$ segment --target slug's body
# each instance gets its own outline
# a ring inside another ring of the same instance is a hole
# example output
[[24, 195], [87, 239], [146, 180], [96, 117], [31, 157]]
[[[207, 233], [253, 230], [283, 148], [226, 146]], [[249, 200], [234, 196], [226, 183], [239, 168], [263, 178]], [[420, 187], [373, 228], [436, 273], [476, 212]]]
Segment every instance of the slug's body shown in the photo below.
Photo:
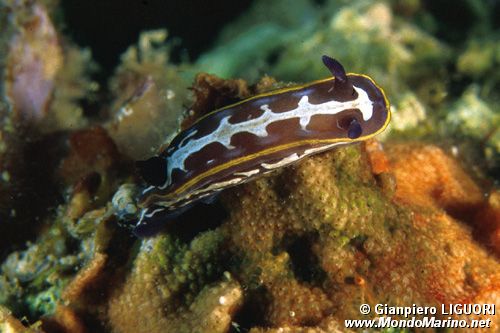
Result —
[[158, 156], [138, 163], [144, 179], [152, 185], [144, 190], [138, 204], [144, 207], [136, 231], [140, 234], [142, 228], [179, 210], [190, 203], [229, 187], [249, 181], [263, 174], [290, 164], [310, 155], [330, 149], [335, 146], [367, 139], [383, 131], [390, 121], [389, 104], [382, 89], [368, 76], [357, 74], [346, 74], [338, 62], [324, 55], [323, 60], [334, 76], [330, 78], [295, 87], [283, 89], [260, 95], [209, 113], [187, 129], [178, 134]]

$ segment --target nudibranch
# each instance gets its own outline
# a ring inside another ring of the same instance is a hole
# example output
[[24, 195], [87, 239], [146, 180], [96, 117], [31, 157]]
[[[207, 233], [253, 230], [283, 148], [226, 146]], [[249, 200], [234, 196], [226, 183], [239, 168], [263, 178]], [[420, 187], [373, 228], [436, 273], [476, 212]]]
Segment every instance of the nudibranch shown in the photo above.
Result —
[[390, 106], [384, 92], [371, 77], [361, 74], [347, 73], [339, 62], [327, 56], [323, 56], [322, 60], [333, 76], [328, 78], [297, 86], [271, 91], [213, 111], [202, 117], [191, 126], [178, 134], [160, 154], [145, 161], [136, 162], [141, 175], [150, 186], [144, 189], [138, 201], [142, 209], [135, 231], [139, 235], [147, 235], [149, 227], [177, 215], [192, 203], [230, 187], [250, 181], [259, 176], [291, 164], [313, 154], [319, 153], [337, 146], [365, 140], [378, 134], [386, 128], [390, 120]]

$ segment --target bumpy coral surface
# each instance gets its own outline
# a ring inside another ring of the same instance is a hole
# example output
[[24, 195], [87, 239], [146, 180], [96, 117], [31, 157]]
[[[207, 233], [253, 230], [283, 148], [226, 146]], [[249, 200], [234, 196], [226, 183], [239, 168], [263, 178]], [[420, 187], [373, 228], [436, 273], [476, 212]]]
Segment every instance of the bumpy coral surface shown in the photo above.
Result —
[[[231, 322], [232, 314], [240, 306], [242, 299], [242, 289], [234, 279], [218, 280], [222, 275], [217, 257], [222, 257], [220, 251], [222, 236], [220, 232], [205, 232], [187, 245], [170, 235], [160, 236], [142, 243], [139, 254], [134, 260], [134, 267], [122, 285], [115, 290], [109, 301], [108, 315], [111, 327], [118, 332], [137, 332], [137, 330], [152, 332], [174, 331], [179, 332], [192, 332], [198, 330], [209, 332], [220, 332], [227, 331]], [[133, 308], [142, 309], [131, 316], [123, 316], [124, 313], [130, 313]]]
[[[479, 189], [454, 159], [435, 146], [399, 144], [389, 147], [387, 156], [372, 157], [373, 152], [358, 145], [312, 157], [295, 166], [224, 193], [221, 199], [230, 215], [216, 230], [202, 232], [192, 240], [177, 239], [175, 229], [153, 239], [143, 242], [128, 277], [113, 293], [108, 304], [108, 325], [118, 332], [129, 332], [146, 328], [149, 332], [172, 331], [226, 332], [231, 326], [256, 332], [273, 331], [272, 327], [295, 327], [294, 331], [329, 332], [343, 327], [343, 319], [364, 318], [359, 313], [359, 305], [383, 303], [405, 306], [420, 304], [431, 306], [452, 303], [497, 303], [500, 285], [499, 264], [482, 245], [474, 240], [472, 229], [453, 207], [461, 206], [472, 210], [481, 199]], [[374, 161], [386, 158], [398, 185], [396, 192], [385, 192], [373, 170]], [[426, 167], [416, 167], [421, 159], [427, 161]], [[198, 322], [202, 304], [205, 320]], [[493, 327], [498, 327], [494, 317], [484, 317], [491, 319]], [[134, 316], [122, 316], [124, 312], [133, 312]]]
[[[124, 53], [106, 88], [91, 79], [96, 70], [90, 51], [72, 45], [57, 19], [57, 1], [6, 0], [0, 4], [0, 59], [1, 67], [0, 141], [0, 332], [253, 332], [349, 332], [343, 320], [373, 318], [359, 314], [360, 304], [397, 306], [487, 303], [500, 307], [500, 194], [494, 170], [498, 170], [498, 75], [493, 71], [498, 62], [497, 35], [476, 38], [473, 31], [489, 31], [491, 3], [460, 2], [454, 5], [468, 7], [477, 23], [460, 22], [469, 31], [458, 41], [449, 36], [448, 21], [432, 12], [434, 1], [318, 1], [298, 0], [291, 8], [288, 0], [256, 0], [246, 14], [223, 29], [218, 45], [193, 64], [172, 64], [166, 29], [145, 32]], [[386, 90], [393, 106], [392, 127], [377, 139], [319, 154], [252, 182], [222, 192], [215, 203], [196, 205], [167, 225], [154, 237], [138, 240], [129, 229], [138, 211], [135, 200], [144, 185], [135, 173], [132, 160], [150, 157], [174, 135], [208, 112], [259, 93], [289, 85], [264, 75], [270, 73], [282, 80], [304, 81], [328, 75], [317, 58], [324, 53], [337, 57], [351, 70], [372, 75]], [[499, 316], [452, 315], [455, 319], [490, 319], [491, 332], [500, 330]], [[199, 71], [214, 71], [234, 79], [223, 78]]]

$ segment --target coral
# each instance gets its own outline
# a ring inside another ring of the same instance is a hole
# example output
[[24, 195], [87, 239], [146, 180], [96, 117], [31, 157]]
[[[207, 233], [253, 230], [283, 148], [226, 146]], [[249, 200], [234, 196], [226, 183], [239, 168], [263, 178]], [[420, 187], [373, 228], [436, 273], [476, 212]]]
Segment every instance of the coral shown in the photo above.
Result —
[[107, 262], [107, 255], [104, 253], [96, 252], [94, 256], [88, 264], [84, 268], [80, 270], [77, 277], [64, 289], [64, 292], [61, 297], [64, 300], [68, 302], [73, 302], [81, 297], [85, 292], [89, 285], [96, 283], [95, 281], [102, 272]]
[[[57, 33], [44, 6], [37, 4], [30, 5], [13, 3], [13, 18], [19, 30], [11, 37], [8, 57], [5, 65], [7, 70], [8, 84], [5, 88], [5, 92], [11, 101], [17, 115], [29, 122], [35, 122], [40, 120], [46, 115], [50, 98], [54, 87], [56, 74], [62, 66], [63, 58], [61, 47], [59, 43]], [[45, 57], [44, 54], [50, 54], [50, 57]]]
[[478, 91], [479, 87], [477, 86], [469, 86], [462, 96], [449, 111], [447, 115], [446, 122], [455, 130], [480, 139], [486, 138], [488, 133], [490, 133], [500, 126], [500, 116], [497, 112], [493, 111], [492, 107], [483, 99], [479, 95]]
[[[491, 3], [460, 2], [449, 9], [468, 8], [477, 22], [465, 21], [455, 29], [447, 29], [452, 20], [440, 17], [438, 2], [420, 1], [294, 1], [254, 1], [248, 11], [224, 28], [216, 45], [193, 64], [173, 63], [173, 45], [164, 29], [146, 31], [124, 52], [106, 87], [91, 78], [97, 70], [89, 50], [76, 47], [67, 36], [57, 0], [4, 0], [0, 5], [1, 100], [0, 111], [0, 331], [22, 332], [346, 332], [343, 319], [367, 319], [358, 312], [360, 303], [437, 306], [450, 303], [492, 303], [499, 307], [500, 203], [497, 178], [499, 141], [498, 119], [498, 35], [491, 31]], [[135, 239], [129, 228], [139, 212], [135, 200], [142, 187], [130, 161], [149, 157], [173, 135], [212, 110], [262, 92], [289, 85], [262, 74], [267, 72], [281, 80], [308, 81], [328, 75], [318, 59], [322, 53], [339, 58], [349, 71], [369, 74], [385, 89], [393, 106], [392, 130], [372, 140], [323, 153], [249, 183], [223, 191], [214, 205], [198, 205], [167, 224], [160, 234], [147, 239]], [[492, 319], [492, 332], [500, 328], [498, 319], [487, 315], [475, 318]], [[223, 79], [197, 70], [246, 79]]]
[[[0, 233], [13, 241], [23, 237], [24, 231], [41, 209], [34, 205], [35, 199], [33, 188], [38, 189], [32, 177], [36, 172], [30, 171], [30, 160], [25, 156], [29, 153], [27, 141], [36, 137], [36, 126], [47, 114], [48, 107], [55, 83], [55, 77], [62, 63], [62, 53], [57, 34], [44, 6], [37, 3], [21, 1], [7, 1], [0, 5], [0, 27], [2, 34], [0, 42], [1, 61], [0, 74], [2, 79], [0, 86], [0, 172], [2, 176], [0, 182]], [[50, 58], [42, 56], [47, 52], [53, 54]], [[6, 246], [5, 242], [1, 242], [0, 251]], [[46, 206], [43, 201], [40, 206]]]
[[83, 255], [74, 254], [69, 251], [65, 236], [60, 228], [55, 228], [39, 238], [39, 242], [32, 244], [28, 243], [25, 250], [12, 252], [2, 264], [0, 268], [3, 277], [2, 286], [2, 303], [8, 305], [11, 311], [28, 313], [33, 317], [37, 317], [42, 314], [53, 312], [57, 302], [60, 298], [62, 290], [69, 281], [73, 267], [82, 261]]
[[78, 180], [92, 173], [98, 173], [102, 179], [109, 173], [114, 171], [118, 168], [118, 164], [120, 157], [118, 150], [115, 144], [104, 129], [100, 127], [96, 127], [88, 129], [73, 132], [69, 140], [70, 149], [67, 157], [62, 161], [60, 169], [62, 178], [69, 184], [73, 184]]
[[307, 1], [298, 1], [291, 9], [287, 1], [276, 1], [271, 4], [264, 1], [256, 1], [247, 14], [227, 27], [222, 33], [220, 39], [224, 46], [203, 55], [198, 62], [201, 69], [225, 77], [242, 77], [255, 81], [264, 73], [269, 73], [276, 77], [296, 81], [309, 81], [328, 75], [317, 59], [320, 54], [330, 54], [341, 60], [351, 72], [370, 73], [388, 92], [392, 100], [399, 101], [400, 95], [404, 95], [408, 83], [412, 84], [414, 91], [424, 92], [442, 85], [442, 66], [450, 56], [449, 48], [419, 28], [404, 21], [396, 20], [391, 7], [385, 2], [354, 1], [347, 4], [336, 1], [327, 1], [324, 7], [318, 7]]
[[97, 98], [96, 94], [99, 87], [98, 83], [91, 79], [91, 74], [95, 73], [97, 69], [97, 65], [93, 62], [91, 53], [89, 49], [80, 49], [72, 44], [66, 43], [64, 50], [64, 60], [60, 68], [55, 77], [55, 88], [51, 97], [48, 113], [40, 125], [40, 131], [45, 132], [53, 132], [63, 130], [75, 130], [87, 126], [89, 122], [85, 115], [86, 112], [91, 113], [88, 107], [87, 109], [81, 104], [87, 104], [91, 105], [96, 103]]
[[[191, 332], [195, 330], [202, 332], [227, 332], [232, 315], [241, 301], [241, 289], [234, 280], [224, 281], [220, 265], [221, 255], [222, 234], [217, 231], [203, 233], [188, 244], [168, 234], [159, 236], [143, 242], [135, 259], [133, 269], [122, 284], [115, 289], [109, 300], [108, 318], [110, 328], [117, 332], [135, 332], [139, 331], [156, 332], [172, 331], [181, 332]], [[134, 311], [134, 315], [122, 315]]]
[[[69, 150], [61, 165], [58, 181], [73, 186], [71, 193], [65, 206], [60, 207], [50, 221], [50, 228], [45, 228], [33, 242], [28, 242], [23, 249], [11, 252], [0, 267], [2, 275], [0, 282], [2, 286], [0, 300], [13, 311], [25, 313], [31, 318], [37, 318], [42, 315], [49, 315], [55, 313], [62, 323], [69, 319], [66, 315], [71, 309], [60, 309], [61, 298], [77, 294], [78, 279], [72, 280], [74, 270], [93, 256], [99, 258], [99, 253], [93, 255], [113, 233], [107, 231], [105, 237], [101, 231], [110, 220], [111, 212], [105, 209], [91, 210], [97, 206], [106, 203], [116, 181], [116, 177], [120, 170], [120, 156], [115, 145], [102, 128], [95, 128], [73, 132], [69, 142]], [[63, 293], [69, 283], [68, 291]], [[105, 266], [103, 261], [99, 267]]]
[[236, 311], [240, 309], [243, 299], [243, 291], [237, 282], [233, 280], [220, 282], [213, 286], [210, 286], [203, 289], [190, 307], [188, 313], [179, 318], [172, 327], [175, 331], [182, 332], [190, 332], [194, 331], [205, 332], [227, 332], [233, 323], [232, 320]]
[[134, 159], [143, 159], [149, 157], [165, 142], [165, 138], [174, 134], [178, 127], [178, 120], [183, 110], [183, 106], [188, 100], [188, 89], [190, 77], [185, 78], [179, 74], [179, 68], [169, 63], [168, 53], [169, 47], [165, 41], [167, 34], [165, 30], [156, 30], [142, 33], [137, 45], [131, 46], [121, 57], [122, 62], [111, 80], [110, 87], [115, 97], [110, 107], [111, 111], [111, 118], [106, 125], [108, 131], [122, 153]]
[[458, 163], [436, 146], [414, 145], [390, 145], [387, 152], [392, 158], [391, 162], [397, 182], [396, 200], [402, 203], [425, 207], [443, 208], [449, 214], [463, 220], [468, 220], [483, 202], [483, 193]]
[[39, 333], [43, 332], [36, 326], [40, 325], [34, 325], [29, 328], [25, 326], [17, 319], [6, 309], [0, 305], [0, 329], [2, 332], [17, 333]]
[[200, 73], [195, 78], [193, 89], [195, 96], [195, 101], [189, 113], [182, 122], [182, 128], [185, 128], [189, 126], [197, 119], [209, 112], [243, 99], [247, 98], [252, 94], [246, 82], [240, 79], [232, 80], [225, 80], [216, 76], [205, 73]]
[[1, 243], [2, 256], [8, 251], [19, 248], [27, 239], [33, 239], [43, 224], [38, 222], [44, 220], [49, 211], [54, 211], [60, 195], [55, 173], [63, 148], [64, 135], [57, 131], [83, 126], [86, 122], [82, 117], [82, 110], [78, 104], [85, 98], [90, 98], [91, 84], [88, 74], [91, 66], [90, 52], [82, 52], [73, 45], [65, 44], [52, 20], [57, 5], [55, 1], [8, 1], [0, 3], [0, 24], [3, 33], [0, 42], [1, 61], [0, 144], [0, 233], [11, 241]]
[[59, 304], [53, 317], [44, 320], [42, 328], [46, 332], [60, 332], [83, 333], [88, 332], [88, 331], [83, 322], [77, 313], [70, 308]]
[[497, 190], [490, 193], [487, 200], [477, 212], [474, 218], [474, 225], [476, 229], [476, 233], [477, 237], [495, 252], [498, 258], [500, 255], [500, 192]]
[[500, 76], [496, 70], [499, 64], [500, 54], [499, 40], [498, 36], [495, 35], [491, 37], [485, 38], [470, 39], [467, 44], [466, 48], [459, 56], [456, 63], [458, 72], [483, 81], [482, 89], [484, 93], [489, 94], [492, 88], [499, 83]]
[[[495, 196], [485, 204], [480, 189], [454, 159], [435, 146], [419, 144], [387, 144], [385, 149], [375, 140], [317, 155], [258, 180], [224, 192], [220, 199], [230, 215], [221, 224], [186, 236], [175, 224], [156, 237], [138, 242], [135, 249], [123, 252], [111, 245], [116, 232], [112, 212], [133, 205], [134, 186], [122, 186], [115, 198], [115, 208], [91, 210], [89, 203], [92, 183], [81, 176], [98, 172], [106, 175], [116, 159], [116, 150], [112, 144], [92, 144], [89, 155], [82, 142], [112, 142], [101, 128], [76, 134], [72, 150], [63, 166], [77, 173], [66, 177], [68, 183], [78, 182], [65, 214], [77, 224], [62, 224], [75, 237], [89, 237], [93, 226], [97, 228], [91, 242], [80, 243], [88, 249], [86, 266], [72, 281], [53, 287], [50, 300], [51, 309], [37, 310], [52, 316], [43, 320], [43, 328], [49, 331], [62, 328], [82, 330], [90, 323], [83, 318], [96, 318], [103, 328], [116, 332], [157, 331], [198, 332], [226, 332], [231, 328], [260, 332], [289, 328], [304, 332], [341, 331], [344, 319], [360, 318], [359, 303], [388, 303], [400, 306], [418, 304], [437, 306], [441, 304], [478, 302], [495, 303], [499, 287], [498, 262], [473, 239], [474, 232], [462, 223], [495, 216]], [[218, 100], [247, 91], [247, 86], [231, 81], [226, 83], [210, 76], [200, 76], [195, 116], [202, 116]], [[194, 228], [201, 221], [196, 217], [182, 221]], [[496, 224], [477, 226], [495, 235]], [[273, 81], [265, 80], [259, 88], [265, 90]], [[228, 87], [232, 87], [226, 97], [217, 95]], [[37, 297], [46, 299], [49, 287]], [[19, 282], [19, 272], [14, 269], [13, 274]], [[116, 260], [125, 253], [128, 260]], [[34, 249], [39, 256], [45, 253]]]
[[[365, 302], [373, 304], [383, 301], [392, 304], [436, 304], [451, 302], [471, 302], [487, 295], [488, 302], [493, 302], [498, 288], [498, 263], [474, 242], [469, 230], [441, 210], [481, 203], [481, 195], [476, 186], [452, 159], [448, 158], [437, 148], [431, 146], [420, 148], [404, 145], [388, 149], [389, 160], [401, 159], [402, 163], [393, 162], [398, 186], [397, 200], [407, 199], [426, 208], [411, 212], [395, 205], [377, 193], [371, 173], [358, 147], [348, 148], [312, 157], [294, 168], [290, 168], [273, 177], [262, 179], [235, 189], [233, 193], [224, 197], [227, 206], [231, 208], [231, 216], [223, 228], [227, 227], [232, 251], [242, 258], [242, 272], [234, 272], [250, 289], [249, 294], [265, 289], [260, 304], [268, 304], [260, 321], [270, 326], [305, 325], [321, 325], [327, 321], [358, 317], [359, 313], [356, 305]], [[420, 177], [423, 189], [421, 194], [403, 189], [406, 183], [415, 183], [415, 177]], [[434, 180], [435, 187], [443, 190], [438, 197], [427, 187]], [[426, 156], [418, 162], [418, 174], [410, 156]], [[305, 306], [296, 311], [295, 306], [302, 299], [307, 300]], [[286, 288], [286, 284], [295, 284], [300, 280], [302, 287]], [[307, 314], [313, 309], [318, 309], [316, 315]], [[332, 317], [325, 316], [332, 311], [336, 314]], [[436, 170], [442, 170], [441, 174], [435, 175]], [[423, 159], [428, 167], [422, 167]]]
[[[254, 54], [255, 50], [260, 50], [270, 55], [292, 39], [290, 34], [284, 27], [271, 23], [263, 23], [241, 33], [235, 38], [223, 46], [201, 57], [198, 62], [199, 67], [210, 73], [215, 73], [219, 76], [226, 78], [234, 77], [234, 73], [242, 73], [244, 77], [255, 80], [260, 74], [266, 70], [266, 66], [265, 59], [255, 62]], [[244, 56], [237, 57], [229, 56], [235, 48]]]

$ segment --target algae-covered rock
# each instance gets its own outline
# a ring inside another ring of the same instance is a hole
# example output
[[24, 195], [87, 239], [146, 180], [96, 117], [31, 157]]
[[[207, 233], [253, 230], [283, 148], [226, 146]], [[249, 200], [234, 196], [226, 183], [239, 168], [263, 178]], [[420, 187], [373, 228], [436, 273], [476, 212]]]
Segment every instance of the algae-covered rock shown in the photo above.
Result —
[[0, 306], [0, 328], [2, 332], [23, 333], [36, 333], [43, 332], [39, 328], [40, 324], [32, 325], [32, 327], [27, 327], [19, 320], [13, 316], [9, 310], [5, 308]]
[[[492, 16], [499, 8], [494, 2], [366, 1], [285, 1], [254, 1], [246, 12], [225, 25], [213, 46], [192, 63], [179, 62], [174, 40], [163, 27], [142, 32], [124, 52], [115, 68], [102, 71], [111, 75], [95, 82], [92, 75], [101, 73], [88, 48], [77, 47], [69, 38], [58, 1], [40, 1], [7, 0], [0, 4], [0, 72], [0, 332], [359, 332], [345, 328], [345, 319], [373, 319], [360, 313], [360, 304], [400, 306], [485, 303], [499, 307], [500, 203], [498, 187], [499, 149], [498, 35]], [[349, 71], [370, 75], [384, 89], [393, 107], [392, 128], [376, 139], [318, 154], [256, 180], [222, 192], [212, 205], [193, 205], [185, 214], [172, 218], [157, 235], [138, 240], [130, 230], [140, 211], [136, 201], [144, 186], [134, 170], [132, 160], [149, 158], [175, 135], [211, 111], [270, 90], [329, 76], [319, 58], [325, 53], [338, 59]], [[490, 319], [491, 332], [499, 329], [500, 321], [488, 313], [477, 315], [451, 315], [452, 319]], [[383, 332], [410, 332], [406, 329], [391, 328]], [[465, 17], [456, 20], [454, 13], [462, 11]], [[449, 319], [438, 311], [437, 318]]]
[[111, 106], [111, 120], [106, 124], [111, 136], [123, 153], [134, 159], [145, 159], [156, 151], [165, 142], [166, 138], [175, 134], [178, 128], [179, 119], [184, 110], [183, 106], [188, 100], [188, 87], [192, 77], [188, 75], [183, 76], [179, 67], [169, 63], [169, 47], [166, 43], [167, 34], [166, 30], [156, 30], [142, 33], [137, 44], [130, 47], [121, 57], [121, 63], [110, 82], [110, 86], [115, 97]]
[[497, 72], [495, 71], [499, 64], [500, 56], [499, 38], [494, 38], [490, 40], [471, 40], [463, 53], [459, 57], [457, 61], [457, 68], [459, 72], [469, 75], [475, 78], [478, 78], [492, 75], [491, 80], [498, 80], [499, 78]]
[[[317, 7], [307, 1], [298, 1], [291, 10], [282, 10], [288, 6], [287, 1], [277, 1], [270, 5], [264, 1], [256, 1], [247, 15], [229, 27], [222, 35], [223, 47], [234, 51], [228, 53], [221, 47], [200, 57], [199, 64], [206, 70], [225, 77], [241, 76], [254, 80], [260, 75], [267, 73], [279, 78], [297, 81], [308, 81], [327, 76], [322, 63], [317, 59], [323, 54], [331, 55], [339, 59], [351, 72], [369, 73], [381, 83], [393, 98], [404, 92], [406, 84], [431, 86], [433, 82], [438, 81], [444, 72], [442, 67], [450, 56], [450, 48], [414, 25], [395, 19], [391, 7], [383, 1], [378, 2], [356, 1], [349, 3], [328, 0], [324, 7]], [[269, 19], [264, 22], [263, 16]]]
[[[497, 288], [496, 282], [490, 282], [496, 275], [489, 265], [497, 266], [482, 248], [474, 244], [469, 231], [452, 219], [437, 212], [415, 213], [394, 205], [374, 188], [374, 180], [357, 148], [349, 148], [311, 158], [276, 177], [260, 180], [236, 190], [236, 194], [226, 197], [232, 209], [230, 221], [225, 227], [230, 229], [232, 246], [245, 260], [245, 271], [252, 271], [240, 277], [256, 290], [262, 288], [266, 291], [260, 304], [269, 304], [263, 320], [268, 325], [304, 325], [312, 322], [321, 326], [325, 321], [360, 317], [356, 305], [365, 302], [377, 303], [381, 301], [397, 304], [409, 304], [413, 302], [437, 305], [445, 299], [451, 301], [470, 297], [479, 291], [471, 291], [463, 276], [468, 271], [454, 270], [457, 275], [454, 283], [450, 281], [448, 266], [453, 259], [459, 268], [469, 257], [463, 256], [465, 247], [473, 257], [485, 261], [471, 270], [481, 269], [480, 289]], [[450, 211], [454, 204], [465, 207], [459, 200], [469, 192], [470, 180], [466, 179], [452, 178], [466, 188], [448, 199], [444, 193], [441, 200], [449, 200], [440, 204]], [[425, 253], [427, 247], [442, 248], [450, 245], [456, 251], [452, 259], [446, 251], [435, 249], [433, 258], [414, 257], [415, 253]], [[285, 292], [274, 288], [275, 280], [282, 281], [300, 281], [306, 289], [294, 287]], [[278, 272], [269, 276], [269, 269], [264, 270], [262, 260], [272, 254]], [[305, 306], [291, 316], [289, 312], [303, 296], [307, 300]], [[318, 318], [306, 313], [309, 307], [324, 311]], [[445, 241], [452, 234], [463, 239], [458, 243]], [[306, 296], [315, 290], [325, 296], [317, 298]], [[279, 258], [285, 252], [288, 264], [282, 265]], [[437, 295], [433, 284], [442, 285], [439, 290], [444, 294]], [[421, 170], [422, 175], [432, 176], [433, 171]], [[482, 200], [477, 192], [475, 204]], [[415, 195], [407, 194], [402, 197], [412, 199]], [[394, 278], [384, 280], [388, 273]], [[425, 221], [426, 229], [418, 226]], [[279, 302], [279, 308], [273, 307], [274, 302]], [[335, 312], [334, 319], [326, 316]], [[414, 173], [407, 178], [414, 180]], [[406, 181], [398, 178], [398, 184]], [[450, 286], [449, 292], [444, 286]]]
[[456, 129], [473, 136], [478, 137], [482, 137], [500, 124], [500, 114], [496, 112], [483, 100], [478, 95], [478, 86], [469, 86], [461, 98], [457, 101], [454, 109], [450, 110], [447, 116], [447, 122]]
[[[143, 242], [134, 261], [134, 267], [122, 285], [117, 288], [110, 297], [108, 312], [109, 325], [115, 332], [135, 332], [139, 331], [158, 332], [170, 331], [185, 332], [226, 332], [230, 324], [231, 313], [235, 312], [241, 302], [241, 289], [235, 280], [224, 281], [220, 261], [222, 257], [221, 248], [223, 238], [219, 230], [202, 234], [187, 244], [171, 235], [163, 235]], [[135, 308], [142, 311], [125, 317], [123, 313], [131, 313]], [[203, 314], [203, 321], [198, 317]]]

